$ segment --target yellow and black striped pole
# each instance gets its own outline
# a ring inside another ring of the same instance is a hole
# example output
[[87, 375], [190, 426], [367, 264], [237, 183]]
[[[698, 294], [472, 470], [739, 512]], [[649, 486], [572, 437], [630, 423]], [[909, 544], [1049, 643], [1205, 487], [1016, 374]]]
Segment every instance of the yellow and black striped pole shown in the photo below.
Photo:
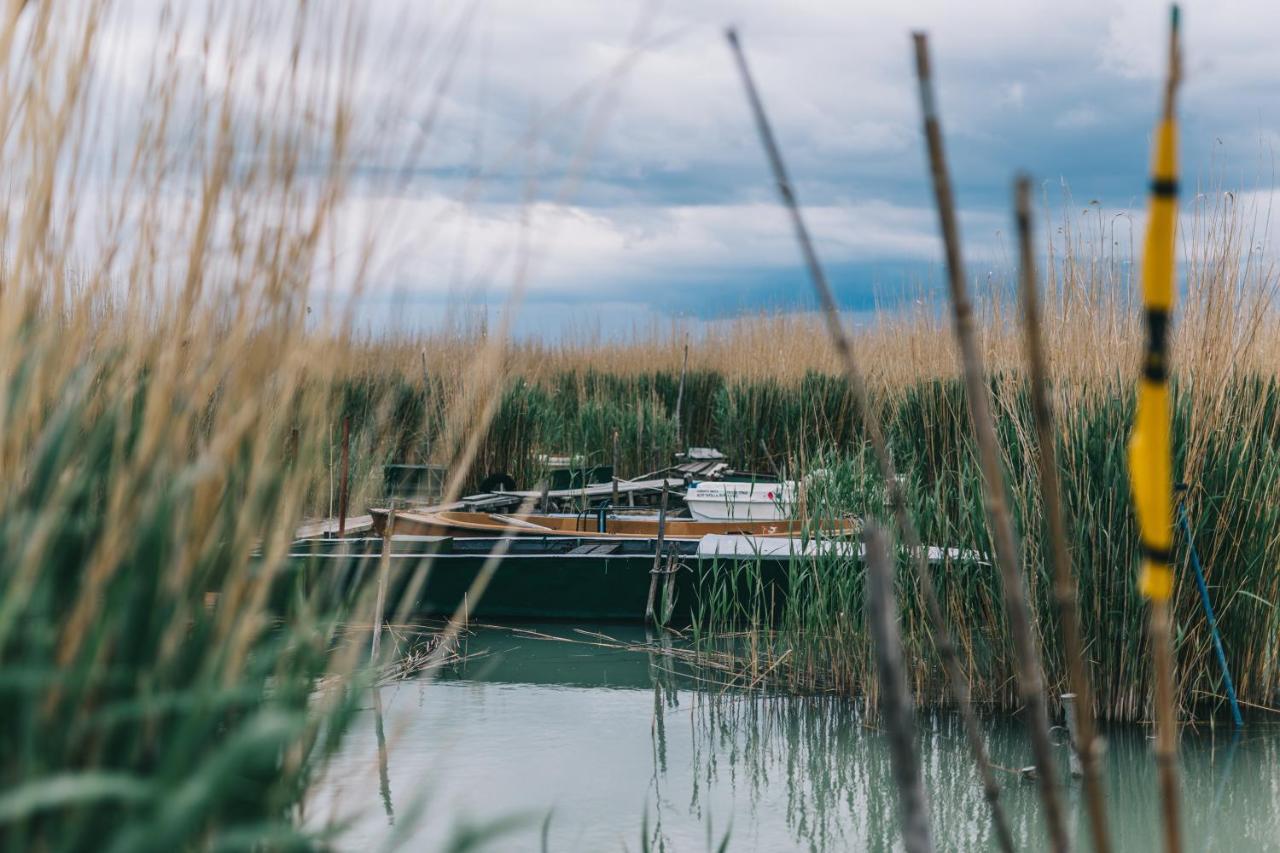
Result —
[[1168, 341], [1174, 299], [1175, 237], [1177, 214], [1177, 131], [1174, 110], [1175, 93], [1179, 80], [1179, 11], [1173, 6], [1170, 39], [1169, 66], [1163, 112], [1156, 131], [1150, 206], [1141, 276], [1146, 330], [1146, 339], [1133, 428], [1129, 448], [1131, 488], [1140, 531], [1142, 562], [1138, 588], [1151, 603], [1150, 634], [1155, 679], [1156, 747], [1166, 852], [1181, 850], [1177, 782], [1177, 710], [1174, 698], [1170, 602], [1174, 581], [1172, 563], [1173, 527], [1173, 493]]

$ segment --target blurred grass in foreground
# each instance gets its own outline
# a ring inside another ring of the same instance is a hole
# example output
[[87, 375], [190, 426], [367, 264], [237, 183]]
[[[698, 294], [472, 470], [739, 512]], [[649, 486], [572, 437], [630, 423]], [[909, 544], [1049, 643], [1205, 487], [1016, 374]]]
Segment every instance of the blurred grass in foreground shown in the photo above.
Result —
[[[89, 0], [73, 3], [8, 4], [0, 23], [0, 148], [4, 198], [0, 208], [0, 765], [0, 848], [7, 850], [287, 849], [323, 843], [300, 833], [296, 813], [309, 780], [341, 737], [363, 681], [363, 642], [336, 646], [332, 621], [301, 599], [291, 600], [281, 622], [269, 596], [312, 483], [323, 476], [334, 366], [345, 356], [344, 336], [316, 331], [333, 318], [310, 318], [309, 291], [327, 265], [325, 254], [359, 138], [349, 84], [358, 78], [360, 18], [342, 3], [210, 6], [194, 22], [183, 3], [143, 9]], [[131, 102], [122, 80], [144, 87]]]

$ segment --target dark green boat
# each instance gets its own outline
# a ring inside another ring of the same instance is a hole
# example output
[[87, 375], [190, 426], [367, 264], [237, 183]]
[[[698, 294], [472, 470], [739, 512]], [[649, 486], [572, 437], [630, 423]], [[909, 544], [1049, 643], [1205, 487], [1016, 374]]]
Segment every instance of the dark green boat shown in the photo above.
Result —
[[[644, 539], [603, 540], [599, 538], [547, 537], [474, 538], [423, 536], [396, 536], [390, 541], [387, 615], [400, 610], [415, 572], [424, 577], [420, 590], [405, 612], [416, 616], [449, 617], [466, 601], [470, 620], [558, 619], [582, 621], [644, 621], [653, 579], [655, 541]], [[744, 610], [782, 607], [792, 562], [809, 558], [789, 556], [726, 557], [699, 555], [697, 542], [667, 542], [663, 563], [671, 572], [656, 574], [655, 609], [661, 614], [664, 600], [670, 601], [670, 623], [689, 624], [699, 606], [708, 606], [713, 599]], [[290, 553], [291, 577], [310, 591], [321, 590], [348, 604], [360, 598], [377, 578], [384, 542], [380, 538], [299, 540]], [[492, 555], [495, 561], [492, 576], [479, 599], [471, 602], [473, 585]]]

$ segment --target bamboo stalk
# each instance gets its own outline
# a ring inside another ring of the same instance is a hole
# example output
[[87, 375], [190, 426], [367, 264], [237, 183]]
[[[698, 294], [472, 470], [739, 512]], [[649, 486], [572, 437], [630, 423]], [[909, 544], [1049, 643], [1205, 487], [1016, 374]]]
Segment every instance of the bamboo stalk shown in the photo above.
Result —
[[967, 401], [979, 454], [986, 514], [1002, 578], [1005, 607], [1016, 658], [1020, 696], [1026, 708], [1029, 737], [1038, 772], [1039, 787], [1051, 848], [1059, 853], [1069, 850], [1069, 841], [1060, 803], [1041, 669], [1018, 546], [1009, 508], [1000, 454], [980, 347], [974, 330], [972, 306], [968, 295], [952, 192], [933, 87], [926, 34], [917, 32], [913, 38], [928, 158], [946, 258], [954, 334], [962, 359]]
[[1142, 269], [1143, 304], [1147, 335], [1129, 451], [1132, 495], [1141, 533], [1142, 563], [1138, 589], [1150, 603], [1149, 631], [1155, 679], [1156, 752], [1166, 853], [1177, 853], [1182, 849], [1177, 767], [1178, 711], [1174, 693], [1174, 668], [1171, 629], [1171, 599], [1174, 583], [1172, 560], [1173, 532], [1173, 492], [1168, 340], [1175, 294], [1175, 237], [1177, 214], [1177, 174], [1175, 97], [1180, 78], [1179, 9], [1172, 6], [1167, 75], [1162, 112], [1155, 137], [1151, 198]]
[[971, 702], [968, 680], [940, 604], [917, 528], [906, 507], [902, 486], [889, 451], [878, 411], [871, 405], [865, 379], [856, 361], [823, 268], [810, 237], [761, 101], [752, 78], [736, 32], [731, 29], [727, 34], [780, 197], [789, 214], [797, 241], [821, 306], [826, 327], [859, 411], [897, 525], [914, 566], [916, 579], [926, 606], [932, 639], [943, 665], [949, 691], [962, 720], [966, 737], [990, 811], [997, 842], [1004, 853], [1012, 853], [1014, 845], [1009, 823], [1000, 799], [1000, 788], [988, 755], [984, 738]]
[[1069, 683], [1075, 696], [1074, 713], [1068, 712], [1074, 722], [1073, 743], [1079, 757], [1094, 849], [1100, 853], [1108, 853], [1111, 848], [1107, 824], [1104, 789], [1099, 771], [1099, 744], [1095, 734], [1092, 695], [1083, 645], [1076, 584], [1067, 547], [1066, 529], [1056, 457], [1056, 432], [1053, 409], [1049, 396], [1049, 379], [1041, 332], [1041, 313], [1032, 239], [1031, 179], [1021, 174], [1015, 181], [1015, 212], [1019, 245], [1024, 336], [1038, 446], [1037, 465], [1050, 545], [1049, 554], [1054, 582], [1054, 599], [1062, 632]]
[[898, 606], [886, 537], [878, 525], [869, 522], [864, 532], [867, 569], [866, 583], [868, 616], [874, 641], [874, 654], [879, 685], [881, 716], [888, 736], [893, 774], [898, 796], [904, 848], [910, 853], [925, 853], [932, 850], [928, 802], [923, 786], [915, 740], [914, 703], [906, 676], [898, 617]]

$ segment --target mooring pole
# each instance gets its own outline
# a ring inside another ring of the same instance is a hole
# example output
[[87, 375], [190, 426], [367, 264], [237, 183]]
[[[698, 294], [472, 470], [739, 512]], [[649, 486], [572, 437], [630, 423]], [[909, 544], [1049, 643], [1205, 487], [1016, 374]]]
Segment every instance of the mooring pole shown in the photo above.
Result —
[[[1196, 583], [1207, 620], [1229, 700], [1234, 723], [1237, 728], [1243, 727], [1243, 720], [1236, 693], [1208, 591], [1202, 568], [1194, 542], [1185, 505], [1185, 498], [1178, 502], [1178, 517], [1187, 544], [1191, 565], [1193, 569]], [[1185, 493], [1187, 486], [1184, 482], [1175, 487], [1176, 492]]]
[[661, 622], [664, 626], [669, 623], [675, 606], [675, 577], [680, 568], [673, 553], [668, 553], [664, 567], [666, 574], [663, 590]]
[[1078, 778], [1083, 776], [1084, 772], [1080, 755], [1080, 747], [1077, 730], [1076, 703], [1077, 697], [1075, 693], [1063, 693], [1060, 698], [1063, 706], [1065, 720], [1069, 738], [1069, 767], [1072, 777]]
[[379, 654], [387, 591], [394, 522], [395, 522], [395, 502], [393, 498], [389, 503], [387, 520], [384, 528], [383, 545], [379, 565], [379, 571], [371, 649], [371, 659], [376, 662]]
[[684, 346], [682, 366], [679, 381], [677, 397], [675, 408], [675, 428], [676, 448], [677, 452], [683, 452], [682, 437], [681, 415], [688, 359], [688, 344], [687, 339]]
[[649, 589], [646, 607], [645, 616], [647, 622], [653, 622], [655, 614], [654, 609], [658, 580], [658, 576], [662, 569], [662, 560], [665, 535], [665, 521], [668, 499], [668, 480], [664, 477], [660, 506], [657, 538], [653, 565], [651, 571], [651, 583]]
[[616, 507], [618, 503], [619, 460], [619, 434], [617, 428], [613, 432], [612, 483], [611, 508]]
[[339, 492], [339, 516], [338, 537], [343, 538], [345, 534], [346, 522], [348, 510], [349, 488], [349, 459], [350, 429], [349, 416], [343, 416], [343, 430]]

